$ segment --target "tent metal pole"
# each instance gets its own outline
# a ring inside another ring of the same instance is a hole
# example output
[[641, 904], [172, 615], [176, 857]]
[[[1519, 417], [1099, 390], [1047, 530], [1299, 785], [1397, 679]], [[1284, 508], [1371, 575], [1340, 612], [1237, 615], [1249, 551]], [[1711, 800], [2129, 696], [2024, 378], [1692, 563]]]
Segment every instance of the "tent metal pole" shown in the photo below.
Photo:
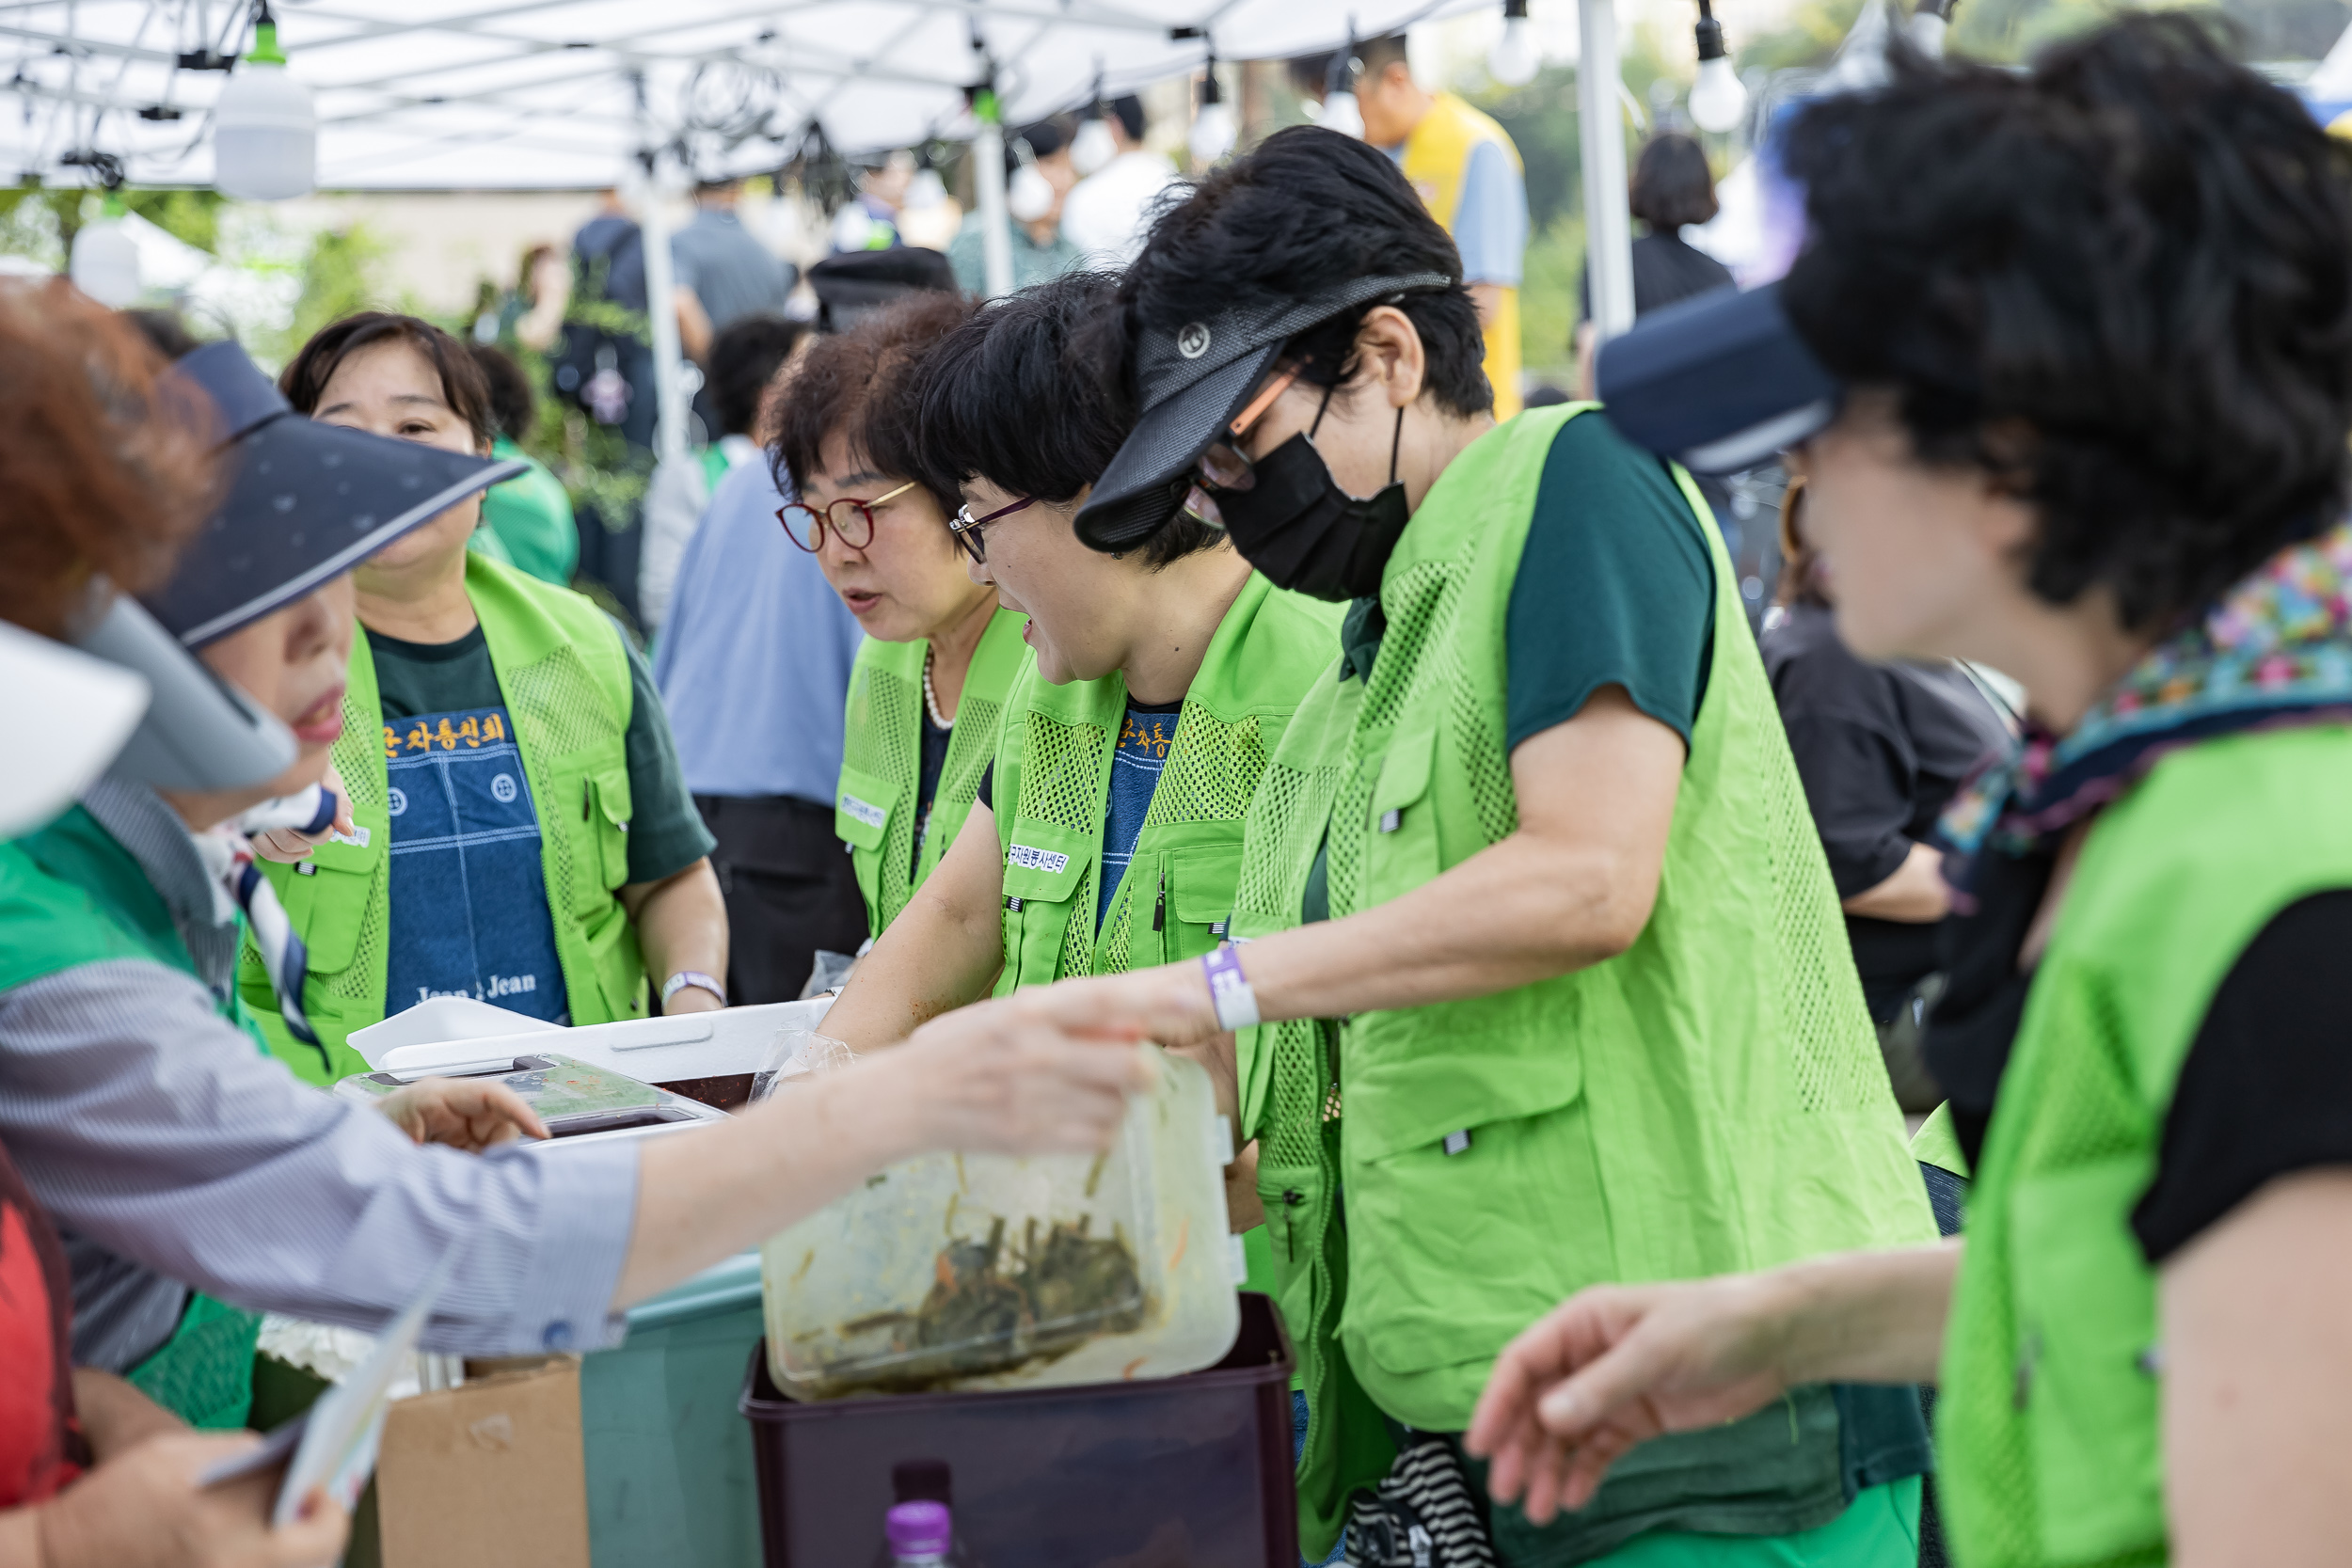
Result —
[[1597, 342], [1617, 335], [1630, 327], [1634, 314], [1627, 166], [1620, 96], [1622, 89], [1613, 0], [1580, 0], [1581, 45], [1578, 87], [1581, 171], [1588, 249], [1588, 274]]
[[686, 453], [686, 407], [680, 394], [682, 356], [675, 305], [675, 281], [671, 236], [660, 175], [660, 153], [647, 103], [644, 79], [641, 72], [633, 77], [642, 150], [638, 156], [637, 208], [647, 294], [647, 313], [656, 382], [656, 424], [654, 449], [659, 462], [682, 459]]
[[977, 212], [980, 220], [986, 293], [991, 299], [1008, 294], [1014, 289], [1002, 127], [991, 118], [981, 117], [972, 147]]

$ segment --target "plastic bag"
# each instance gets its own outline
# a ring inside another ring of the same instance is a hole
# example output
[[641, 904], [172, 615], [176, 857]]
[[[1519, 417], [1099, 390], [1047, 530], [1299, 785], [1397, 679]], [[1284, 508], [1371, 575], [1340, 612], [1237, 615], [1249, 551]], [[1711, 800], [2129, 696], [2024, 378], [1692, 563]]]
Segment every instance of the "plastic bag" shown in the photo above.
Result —
[[755, 1074], [750, 1094], [751, 1102], [762, 1101], [777, 1091], [851, 1064], [857, 1056], [846, 1043], [802, 1025], [779, 1030], [764, 1067]]

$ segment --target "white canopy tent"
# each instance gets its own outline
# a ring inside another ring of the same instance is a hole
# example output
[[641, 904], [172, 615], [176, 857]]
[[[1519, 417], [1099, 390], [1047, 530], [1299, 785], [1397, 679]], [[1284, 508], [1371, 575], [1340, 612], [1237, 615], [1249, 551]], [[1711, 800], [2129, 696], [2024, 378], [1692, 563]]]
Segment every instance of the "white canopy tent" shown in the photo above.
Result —
[[[1428, 19], [1502, 7], [1502, 0], [278, 0], [275, 16], [289, 71], [316, 96], [318, 184], [338, 190], [575, 188], [774, 168], [812, 128], [845, 153], [971, 139], [979, 150], [977, 185], [983, 221], [1004, 211], [999, 133], [969, 111], [967, 90], [993, 80], [1008, 125], [1074, 107], [1094, 92], [1123, 92], [1220, 59], [1271, 58], [1328, 50]], [[13, 45], [20, 115], [0, 117], [0, 153], [22, 177], [72, 182], [102, 174], [156, 185], [212, 182], [209, 112], [229, 74], [215, 66], [249, 46], [249, 0], [0, 0], [0, 51]], [[1580, 0], [1585, 59], [1609, 66], [1584, 71], [1585, 160], [1597, 313], [1605, 331], [1631, 321], [1631, 292], [1613, 0]], [[649, 286], [666, 298], [668, 245], [659, 243], [659, 203], [645, 202]], [[658, 358], [675, 364], [675, 324], [655, 311]], [[664, 447], [682, 430], [672, 393], [663, 397]], [[991, 255], [992, 293], [1009, 282], [1009, 255]]]

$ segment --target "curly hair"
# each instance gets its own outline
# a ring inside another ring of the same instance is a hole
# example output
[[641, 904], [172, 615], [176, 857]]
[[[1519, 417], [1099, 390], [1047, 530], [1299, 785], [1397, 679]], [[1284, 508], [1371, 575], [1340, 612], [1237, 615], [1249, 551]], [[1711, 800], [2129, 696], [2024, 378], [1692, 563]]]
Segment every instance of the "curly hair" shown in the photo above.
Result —
[[136, 325], [104, 309], [59, 279], [40, 283], [0, 281], [0, 618], [50, 637], [66, 636], [86, 607], [93, 578], [103, 577], [123, 592], [141, 593], [161, 585], [218, 498], [217, 415], [199, 390], [174, 375]]
[[313, 414], [328, 383], [346, 357], [360, 348], [393, 340], [405, 340], [435, 368], [448, 407], [465, 421], [481, 450], [488, 451], [498, 432], [489, 381], [469, 347], [442, 328], [413, 315], [367, 310], [342, 319], [316, 332], [286, 366], [279, 378], [280, 391], [298, 413]]
[[[1328, 130], [1300, 125], [1277, 132], [1254, 150], [1205, 175], [1186, 199], [1161, 212], [1119, 291], [1127, 344], [1146, 331], [1167, 332], [1228, 309], [1309, 296], [1360, 277], [1436, 271], [1454, 280], [1449, 288], [1409, 293], [1398, 306], [1423, 341], [1428, 388], [1442, 408], [1465, 417], [1491, 410], [1494, 396], [1483, 368], [1484, 338], [1456, 248], [1393, 161], [1375, 148]], [[1302, 378], [1318, 386], [1332, 386], [1354, 370], [1353, 345], [1363, 318], [1378, 302], [1367, 302], [1304, 331], [1285, 345], [1285, 358], [1309, 358]]]
[[1791, 321], [1828, 368], [1853, 385], [1889, 388], [1922, 461], [1990, 470], [2038, 514], [2026, 581], [2044, 601], [2066, 605], [2099, 584], [2110, 590], [2128, 629], [2160, 628], [2199, 609], [2277, 550], [2334, 520], [2344, 499], [2352, 398], [2352, 186], [2344, 146], [2326, 135], [2296, 99], [2231, 59], [2207, 24], [2180, 12], [2132, 15], [2043, 55], [2027, 76], [1964, 63], [1901, 59], [1884, 91], [1821, 102], [1793, 128], [1787, 167], [1807, 192], [1810, 237], [1781, 289]]
[[[872, 453], [886, 471], [920, 474], [929, 488], [953, 494], [967, 478], [983, 477], [1007, 491], [1060, 505], [1074, 501], [1104, 471], [1134, 426], [1134, 410], [1121, 384], [1083, 343], [1115, 305], [1119, 277], [1108, 272], [1078, 272], [1058, 277], [989, 304], [944, 338], [914, 368], [904, 395], [868, 424]], [[1224, 534], [1181, 514], [1135, 548], [1138, 559], [1151, 570], [1222, 542]]]
[[[975, 313], [978, 302], [961, 294], [926, 292], [898, 301], [867, 317], [848, 332], [821, 337], [810, 344], [773, 391], [770, 416], [775, 430], [768, 451], [777, 485], [788, 495], [795, 489], [794, 476], [821, 472], [820, 450], [828, 436], [841, 433], [853, 455], [872, 457], [869, 431], [886, 406], [908, 393], [914, 363]], [[911, 471], [898, 475], [921, 482], [945, 513], [952, 515], [961, 501], [952, 483], [943, 488], [937, 478]]]

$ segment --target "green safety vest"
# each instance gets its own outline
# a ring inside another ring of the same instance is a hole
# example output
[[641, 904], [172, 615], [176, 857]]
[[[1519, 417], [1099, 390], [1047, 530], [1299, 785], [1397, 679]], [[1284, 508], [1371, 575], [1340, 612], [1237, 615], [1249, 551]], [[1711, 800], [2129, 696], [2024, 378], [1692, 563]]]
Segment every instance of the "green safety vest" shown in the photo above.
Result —
[[835, 832], [850, 847], [854, 873], [867, 910], [870, 935], [879, 936], [939, 863], [961, 828], [995, 751], [1001, 707], [1018, 673], [1035, 660], [1022, 635], [1025, 617], [1001, 608], [994, 612], [972, 657], [920, 851], [914, 841], [925, 717], [922, 684], [928, 640], [890, 642], [866, 638], [855, 657], [845, 707], [844, 761], [836, 793]]
[[[1311, 1552], [1328, 1546], [1351, 1489], [1376, 1481], [1389, 1455], [1381, 1413], [1423, 1431], [1462, 1431], [1500, 1349], [1531, 1323], [1584, 1286], [1756, 1270], [1828, 1250], [1932, 1242], [1936, 1232], [1861, 995], [1836, 894], [1756, 648], [1705, 504], [1681, 478], [1717, 583], [1712, 663], [1682, 775], [1652, 916], [1634, 945], [1613, 960], [1481, 998], [1241, 1031], [1242, 1137], [1254, 1137], [1284, 1316], [1297, 1343], [1311, 1421], [1299, 1475], [1302, 1535]], [[1416, 889], [1515, 832], [1518, 816], [1506, 745], [1506, 614], [1546, 460], [1560, 428], [1590, 404], [1525, 413], [1477, 440], [1448, 466], [1407, 526], [1382, 577], [1387, 630], [1367, 679], [1320, 680], [1293, 721], [1251, 807], [1233, 925], [1242, 940], [1296, 926], [1311, 865], [1328, 833], [1329, 914], [1338, 919]]]
[[1183, 701], [1178, 724], [1131, 861], [1098, 931], [1095, 914], [1112, 759], [1128, 701], [1122, 675], [1052, 686], [1030, 660], [1009, 694], [991, 791], [1005, 866], [1002, 888], [1004, 964], [995, 994], [1073, 974], [1113, 973], [1201, 956], [1216, 947], [1232, 910], [1244, 819], [1266, 766], [1303, 694], [1332, 657], [1342, 608], [1279, 590], [1253, 572], [1225, 615]]
[[2315, 893], [2352, 886], [2352, 815], [2341, 809], [2352, 766], [2352, 728], [2333, 725], [2222, 736], [2173, 753], [2100, 816], [2085, 841], [2058, 919], [2035, 976], [1969, 1196], [1965, 1251], [1947, 1328], [1937, 1412], [1938, 1495], [1958, 1560], [1975, 1568], [2162, 1563], [2169, 1556], [2161, 1449], [2157, 1282], [2128, 1223], [2150, 1182], [2178, 1074], [2216, 991], [2248, 944], [2284, 908]]
[[[464, 581], [483, 628], [539, 819], [544, 881], [574, 1025], [644, 1016], [646, 1008], [644, 967], [637, 934], [616, 892], [628, 880], [628, 855], [632, 805], [625, 743], [633, 700], [628, 661], [617, 626], [591, 600], [469, 552]], [[248, 938], [241, 958], [238, 986], [273, 1052], [308, 1081], [324, 1085], [370, 1069], [346, 1037], [385, 1018], [390, 916], [387, 749], [403, 739], [383, 722], [372, 656], [364, 629], [355, 636], [341, 736], [331, 751], [365, 844], [324, 843], [306, 863], [262, 863], [310, 957], [302, 1004], [321, 1044], [306, 1046], [287, 1032], [258, 950]]]
[[[128, 958], [158, 963], [195, 977], [195, 965], [167, 909], [133, 856], [82, 807], [76, 806], [48, 828], [0, 847], [0, 991], [85, 964]], [[143, 1392], [199, 1429], [232, 1430], [244, 1425], [251, 1404], [253, 1366], [262, 1313], [233, 1307], [193, 1290], [171, 1338], [125, 1374]], [[219, 1014], [261, 1041], [232, 991], [215, 1000]]]

